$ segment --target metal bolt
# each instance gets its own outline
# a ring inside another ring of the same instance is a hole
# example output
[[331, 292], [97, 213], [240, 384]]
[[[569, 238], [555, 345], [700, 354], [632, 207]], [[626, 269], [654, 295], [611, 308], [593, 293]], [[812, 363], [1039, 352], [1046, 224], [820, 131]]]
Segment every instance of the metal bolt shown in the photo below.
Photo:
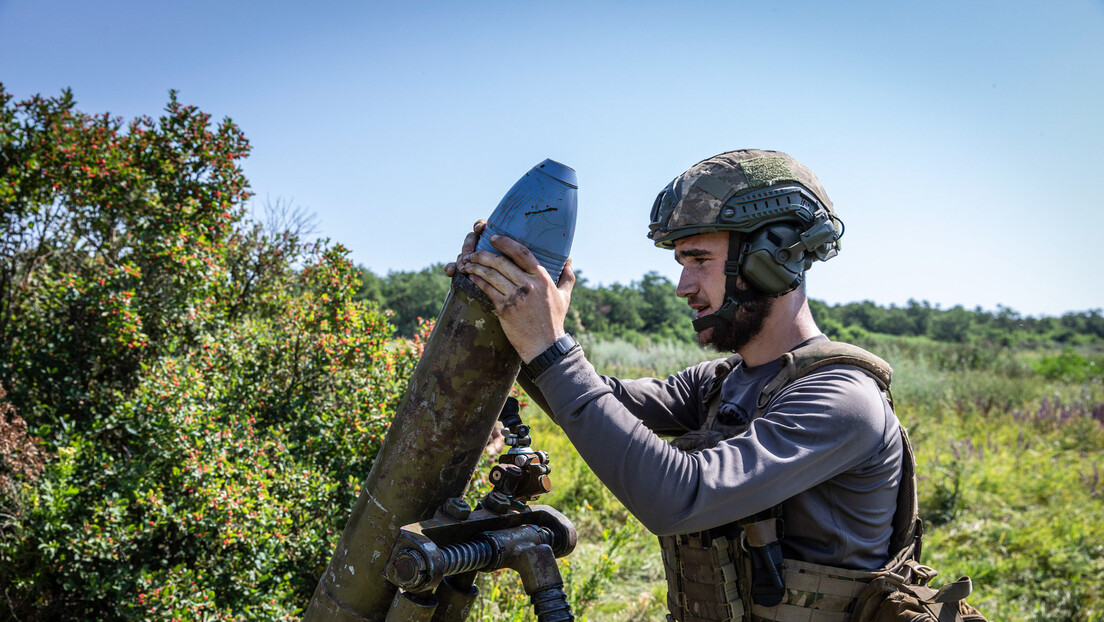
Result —
[[511, 509], [511, 500], [506, 496], [496, 491], [492, 491], [483, 498], [483, 506], [490, 511], [500, 514], [505, 514]]
[[419, 551], [408, 549], [399, 553], [394, 562], [394, 573], [401, 586], [407, 589], [417, 588], [425, 581], [427, 565], [426, 561]]
[[459, 521], [465, 521], [470, 515], [472, 510], [469, 504], [461, 498], [458, 497], [448, 498], [442, 507], [442, 510], [445, 515]]

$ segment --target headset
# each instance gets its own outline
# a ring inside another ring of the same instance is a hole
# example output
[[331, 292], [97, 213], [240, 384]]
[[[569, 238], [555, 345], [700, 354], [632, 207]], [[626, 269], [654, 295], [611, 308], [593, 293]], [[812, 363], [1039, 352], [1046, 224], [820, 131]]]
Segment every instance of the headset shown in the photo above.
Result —
[[825, 261], [837, 255], [844, 230], [842, 221], [829, 212], [800, 184], [787, 184], [766, 188], [729, 199], [722, 207], [716, 229], [731, 231], [730, 253], [725, 272], [731, 275], [738, 274], [759, 291], [777, 296], [784, 294], [800, 286], [804, 280], [804, 274], [815, 261]]

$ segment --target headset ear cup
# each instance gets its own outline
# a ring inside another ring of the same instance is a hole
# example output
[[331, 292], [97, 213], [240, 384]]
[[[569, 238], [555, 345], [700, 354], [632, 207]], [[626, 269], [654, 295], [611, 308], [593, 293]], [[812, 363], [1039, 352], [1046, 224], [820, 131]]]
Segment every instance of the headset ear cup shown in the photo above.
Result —
[[760, 291], [770, 294], [779, 294], [787, 292], [800, 284], [802, 274], [806, 266], [806, 254], [803, 250], [792, 253], [788, 250], [800, 239], [800, 234], [794, 227], [787, 224], [779, 224], [761, 229], [751, 234], [742, 254], [740, 274], [747, 282]]

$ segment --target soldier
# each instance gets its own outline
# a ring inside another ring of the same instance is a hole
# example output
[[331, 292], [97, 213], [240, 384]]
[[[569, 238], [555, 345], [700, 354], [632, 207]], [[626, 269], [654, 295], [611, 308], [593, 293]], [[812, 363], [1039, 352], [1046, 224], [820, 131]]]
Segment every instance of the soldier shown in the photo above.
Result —
[[907, 509], [902, 523], [894, 525], [900, 487], [912, 495], [910, 466], [902, 483], [902, 463], [912, 458], [886, 393], [890, 371], [882, 360], [855, 347], [829, 341], [817, 327], [806, 300], [805, 273], [813, 263], [835, 256], [843, 229], [821, 184], [809, 169], [785, 153], [742, 149], [702, 161], [674, 179], [659, 195], [652, 209], [649, 237], [659, 247], [672, 249], [683, 271], [676, 291], [698, 314], [693, 323], [700, 343], [734, 355], [696, 365], [664, 379], [623, 380], [598, 375], [563, 325], [575, 279], [569, 262], [556, 285], [524, 246], [502, 235], [489, 240], [502, 254], [474, 250], [484, 223], [477, 223], [447, 274], [464, 273], [492, 300], [506, 334], [523, 361], [522, 385], [564, 431], [596, 475], [650, 531], [660, 536], [668, 584], [669, 619], [687, 622], [756, 619], [844, 620], [862, 586], [916, 536]]

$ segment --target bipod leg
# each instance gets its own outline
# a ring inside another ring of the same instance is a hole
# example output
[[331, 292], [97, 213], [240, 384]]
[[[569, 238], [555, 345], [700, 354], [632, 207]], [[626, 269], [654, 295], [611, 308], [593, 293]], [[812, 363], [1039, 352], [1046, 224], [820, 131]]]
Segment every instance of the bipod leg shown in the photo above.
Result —
[[437, 606], [437, 601], [431, 595], [400, 591], [394, 597], [384, 622], [430, 622]]
[[439, 604], [431, 622], [462, 622], [466, 620], [479, 593], [478, 589], [474, 584], [476, 572], [471, 572], [445, 577], [434, 593]]
[[515, 557], [510, 566], [520, 574], [526, 592], [530, 597], [538, 622], [573, 622], [574, 618], [563, 587], [563, 583], [552, 548], [545, 543], [526, 547]]

